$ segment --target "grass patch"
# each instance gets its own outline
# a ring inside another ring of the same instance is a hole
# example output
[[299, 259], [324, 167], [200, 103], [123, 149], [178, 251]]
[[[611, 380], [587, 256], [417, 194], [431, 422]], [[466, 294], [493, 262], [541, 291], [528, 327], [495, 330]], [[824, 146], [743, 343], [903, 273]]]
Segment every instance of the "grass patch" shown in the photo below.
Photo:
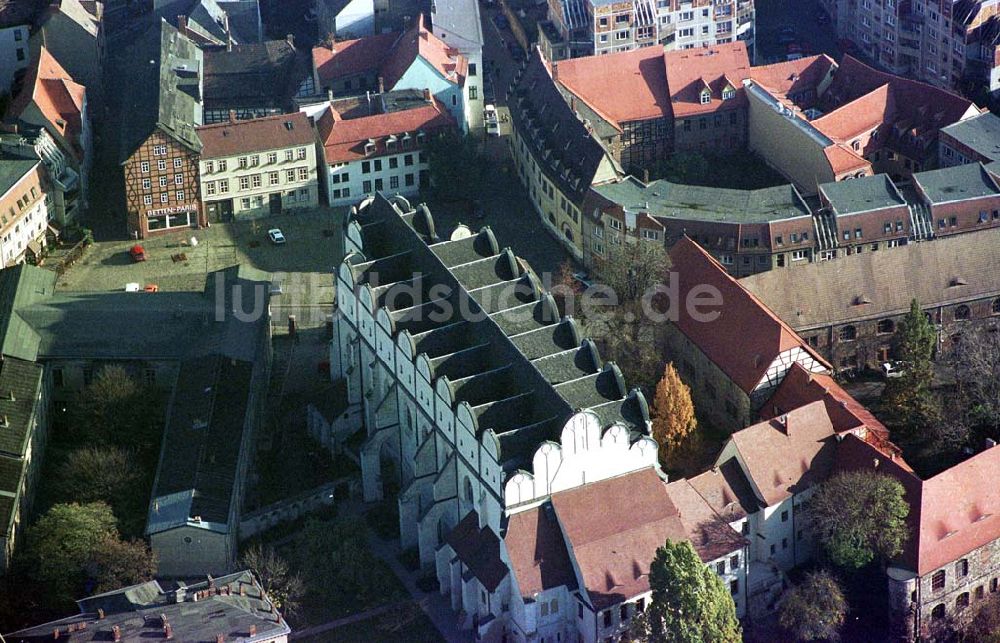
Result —
[[441, 635], [428, 618], [415, 603], [408, 603], [398, 609], [333, 629], [314, 636], [296, 640], [308, 643], [354, 643], [358, 641], [378, 641], [382, 643], [435, 643], [441, 640]]

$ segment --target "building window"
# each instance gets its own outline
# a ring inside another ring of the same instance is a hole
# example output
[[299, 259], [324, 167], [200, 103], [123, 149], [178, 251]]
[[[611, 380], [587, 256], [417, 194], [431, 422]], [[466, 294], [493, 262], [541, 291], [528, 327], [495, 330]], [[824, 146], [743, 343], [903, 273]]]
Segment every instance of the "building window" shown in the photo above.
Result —
[[168, 178], [164, 176], [160, 176], [162, 177], [159, 177], [158, 183], [160, 187], [166, 187], [168, 182]]
[[185, 192], [182, 190], [177, 190], [175, 196], [178, 201], [182, 201], [185, 200]]
[[143, 204], [147, 206], [152, 205], [152, 196], [148, 194], [143, 196]]
[[363, 192], [367, 194], [372, 192], [372, 183], [370, 180], [366, 180], [364, 181], [363, 182]]
[[178, 169], [182, 167], [183, 162], [181, 158], [175, 158], [173, 161], [173, 168]]
[[142, 180], [142, 186], [144, 190], [148, 190], [151, 189], [151, 180], [147, 178]]
[[248, 166], [248, 161], [247, 157], [239, 157], [238, 160], [238, 165], [240, 169], [246, 169]]
[[298, 160], [305, 160], [307, 156], [307, 148], [302, 147], [297, 149], [297, 156]]
[[734, 579], [730, 581], [730, 587], [731, 595], [737, 595], [739, 592], [739, 579]]
[[469, 96], [470, 100], [477, 100], [478, 98], [478, 88], [475, 86], [470, 86], [469, 91]]
[[781, 522], [787, 522], [788, 520], [789, 515], [787, 510], [781, 512]]
[[164, 203], [168, 203], [168, 199], [169, 199], [168, 193], [165, 192], [160, 194], [160, 202], [166, 204]]
[[946, 575], [945, 570], [939, 570], [932, 575], [931, 584], [931, 589], [935, 591], [943, 589], [945, 585], [945, 579]]
[[251, 175], [251, 186], [254, 188], [260, 188], [262, 185], [261, 175], [257, 174]]
[[309, 167], [302, 167], [298, 169], [298, 180], [305, 181], [309, 179]]
[[289, 149], [285, 151], [285, 159], [286, 161], [290, 161], [294, 160], [294, 151]]
[[157, 161], [157, 167], [159, 171], [163, 171], [166, 170], [166, 161], [162, 159], [161, 159]]
[[932, 609], [931, 614], [932, 619], [937, 620], [943, 619], [945, 615], [945, 608], [944, 604], [938, 604]]
[[961, 305], [956, 307], [954, 313], [954, 319], [957, 321], [969, 320], [971, 316], [971, 311], [968, 305]]
[[970, 600], [970, 596], [969, 592], [963, 592], [957, 597], [956, 602], [956, 610], [959, 611], [964, 610], [969, 604]]
[[249, 189], [249, 177], [245, 176], [241, 176], [238, 180], [239, 180], [239, 190], [245, 190]]
[[841, 327], [838, 334], [840, 341], [854, 341], [857, 337], [857, 332], [856, 327], [852, 325]]
[[476, 63], [469, 63], [468, 66], [468, 76], [473, 77], [477, 75], [477, 67]]
[[721, 562], [716, 563], [716, 568], [717, 574], [722, 575], [724, 575], [726, 570], [726, 566], [725, 561], [721, 561]]
[[259, 155], [254, 155], [250, 157], [250, 166], [255, 167], [259, 166]]
[[606, 628], [610, 627], [612, 623], [612, 615], [611, 610], [605, 610], [603, 613], [603, 626]]
[[963, 577], [967, 576], [969, 572], [969, 568], [968, 559], [962, 559], [956, 563], [956, 575], [959, 577]]
[[183, 175], [179, 173], [174, 175], [174, 184], [177, 185], [183, 185]]
[[286, 170], [286, 181], [290, 182], [294, 182], [295, 180], [295, 170], [293, 169], [288, 169], [290, 170]]
[[277, 163], [277, 153], [275, 152], [271, 152], [267, 154], [267, 162], [268, 164], [272, 164]]
[[229, 192], [229, 179], [221, 179], [219, 182], [219, 192], [224, 194]]
[[206, 195], [211, 196], [216, 194], [216, 185], [214, 181], [210, 181], [205, 183], [206, 189]]
[[390, 189], [398, 189], [399, 185], [399, 177], [397, 176], [391, 176], [390, 179]]
[[140, 162], [140, 171], [143, 173], [148, 173], [150, 169], [150, 167], [149, 162], [145, 161], [141, 161], [143, 162]]
[[269, 172], [268, 175], [269, 185], [274, 186], [279, 184], [280, 180], [279, 173], [277, 172]]
[[249, 209], [250, 209], [251, 205], [251, 202], [249, 198], [242, 198], [241, 201], [241, 205], [244, 210]]

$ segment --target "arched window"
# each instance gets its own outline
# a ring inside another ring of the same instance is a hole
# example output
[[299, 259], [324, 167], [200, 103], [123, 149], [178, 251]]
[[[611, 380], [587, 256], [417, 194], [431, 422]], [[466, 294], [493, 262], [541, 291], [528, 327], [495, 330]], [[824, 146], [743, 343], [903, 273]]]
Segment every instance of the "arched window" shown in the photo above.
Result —
[[954, 311], [954, 317], [956, 321], [967, 320], [971, 318], [971, 312], [970, 308], [966, 305], [961, 305], [956, 307]]
[[889, 319], [883, 319], [878, 321], [877, 326], [877, 332], [880, 334], [892, 334], [895, 330], [895, 325], [893, 320]]
[[938, 604], [932, 609], [931, 614], [932, 619], [936, 620], [943, 619], [945, 615], [945, 608], [944, 604]]
[[970, 596], [969, 592], [964, 592], [958, 596], [956, 600], [956, 610], [960, 611], [964, 609], [969, 606], [970, 600]]
[[857, 331], [855, 326], [851, 325], [846, 325], [848, 326], [841, 327], [839, 331], [839, 339], [842, 341], [854, 341], [857, 337]]

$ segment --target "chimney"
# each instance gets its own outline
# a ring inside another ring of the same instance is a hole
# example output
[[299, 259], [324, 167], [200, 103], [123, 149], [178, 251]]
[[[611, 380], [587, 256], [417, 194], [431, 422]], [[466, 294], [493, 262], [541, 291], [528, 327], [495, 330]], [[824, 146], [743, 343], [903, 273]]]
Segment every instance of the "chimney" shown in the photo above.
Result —
[[9, 401], [16, 401], [15, 393], [14, 392], [12, 388], [9, 392]]
[[575, 115], [577, 111], [576, 108], [576, 99], [575, 95], [571, 95], [570, 100], [570, 104], [571, 110], [574, 114]]
[[551, 65], [552, 73], [552, 77], [554, 81], [558, 82], [558, 64], [553, 64]]
[[174, 598], [176, 603], [181, 603], [185, 602], [186, 598], [186, 585], [181, 584], [175, 591]]
[[998, 444], [997, 443], [994, 439], [990, 438], [986, 438], [985, 443], [985, 447], [986, 449], [990, 449], [996, 446]]
[[169, 640], [173, 639], [172, 626], [168, 623], [163, 626], [163, 633], [165, 639]]
[[217, 634], [216, 639], [216, 643], [225, 643], [225, 635], [223, 634]]
[[229, 109], [229, 122], [234, 125], [237, 121], [236, 110], [231, 109], [230, 111]]
[[121, 629], [119, 625], [113, 625], [112, 629], [113, 642], [118, 643], [121, 641]]
[[248, 635], [251, 637], [255, 636], [257, 632], [257, 628], [256, 624], [252, 624], [249, 626], [249, 630]]
[[334, 99], [334, 95], [333, 90], [332, 88], [328, 88], [327, 91], [327, 95], [328, 101], [332, 103]]
[[187, 16], [183, 15], [177, 15], [177, 27], [179, 32], [187, 36]]
[[241, 582], [239, 591], [240, 595], [241, 596], [245, 597], [246, 595], [246, 587]]
[[426, 87], [423, 91], [423, 96], [425, 101], [429, 103], [433, 102], [432, 99], [430, 90]]
[[295, 39], [294, 34], [288, 33], [290, 34], [286, 34], [286, 38], [285, 39], [289, 46], [293, 49], [295, 49], [295, 45], [294, 41]]
[[54, 628], [53, 632], [53, 636], [52, 638], [56, 640], [60, 638], [60, 629], [58, 628]]
[[643, 183], [648, 184], [650, 180], [650, 174], [648, 169], [643, 169]]
[[383, 94], [385, 90], [384, 89], [384, 79], [381, 75], [377, 79], [378, 94]]
[[103, 609], [104, 608], [98, 608], [97, 613], [99, 621], [105, 618], [105, 613]]

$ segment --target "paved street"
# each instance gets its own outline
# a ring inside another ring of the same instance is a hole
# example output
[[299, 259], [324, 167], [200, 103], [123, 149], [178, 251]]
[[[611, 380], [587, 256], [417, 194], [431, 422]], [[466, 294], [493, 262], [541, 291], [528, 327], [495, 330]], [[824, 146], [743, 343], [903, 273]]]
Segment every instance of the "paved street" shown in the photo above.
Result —
[[825, 53], [838, 61], [840, 56], [833, 27], [829, 24], [821, 25], [817, 19], [819, 11], [817, 0], [756, 0], [756, 44], [757, 48], [755, 64], [764, 64], [784, 60], [787, 54], [787, 44], [778, 43], [780, 29], [784, 27], [792, 27], [796, 33], [796, 41], [803, 49], [806, 55]]

